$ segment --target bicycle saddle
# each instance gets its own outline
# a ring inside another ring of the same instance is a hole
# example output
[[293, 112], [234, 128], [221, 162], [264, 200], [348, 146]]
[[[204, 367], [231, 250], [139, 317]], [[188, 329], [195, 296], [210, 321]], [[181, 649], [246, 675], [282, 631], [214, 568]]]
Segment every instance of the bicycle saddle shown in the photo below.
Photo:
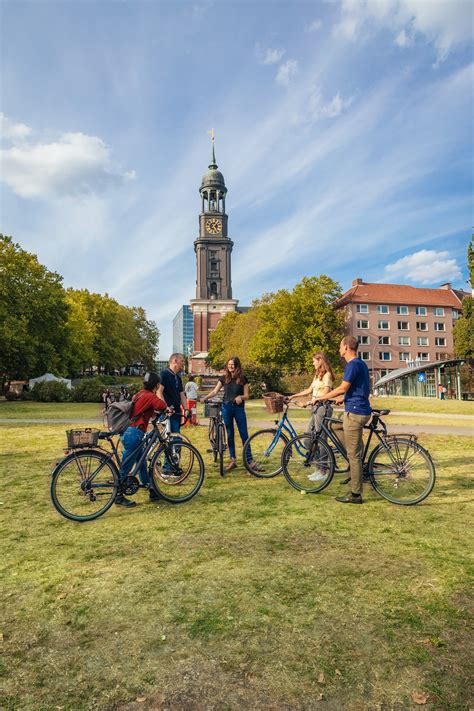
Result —
[[390, 414], [391, 411], [388, 409], [376, 409], [372, 408], [372, 413], [377, 415], [382, 416]]

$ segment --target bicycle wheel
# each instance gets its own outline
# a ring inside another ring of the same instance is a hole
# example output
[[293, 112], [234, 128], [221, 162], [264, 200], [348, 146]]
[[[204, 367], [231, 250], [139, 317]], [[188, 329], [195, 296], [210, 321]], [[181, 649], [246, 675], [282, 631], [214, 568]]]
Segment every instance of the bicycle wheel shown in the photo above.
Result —
[[204, 480], [204, 465], [201, 455], [195, 447], [181, 439], [175, 439], [168, 445], [162, 445], [153, 456], [149, 469], [149, 475], [152, 486], [157, 494], [170, 503], [182, 503], [191, 499], [200, 489]]
[[212, 449], [213, 460], [215, 464], [217, 461], [218, 453], [217, 442], [216, 440], [217, 436], [216, 423], [214, 418], [210, 418], [209, 422], [208, 431], [208, 436]]
[[119, 486], [119, 474], [115, 465], [106, 453], [95, 450], [74, 451], [63, 459], [53, 471], [50, 490], [52, 502], [57, 511], [66, 518], [76, 521], [86, 521], [96, 519], [107, 511], [115, 500]]
[[225, 429], [224, 424], [220, 422], [217, 426], [217, 447], [219, 462], [219, 470], [220, 476], [225, 476], [224, 465], [224, 453], [227, 448], [226, 439], [226, 433]]
[[294, 437], [287, 443], [283, 451], [281, 463], [284, 475], [289, 484], [296, 489], [310, 493], [317, 493], [327, 487], [333, 478], [335, 465], [332, 451], [326, 442], [318, 438], [313, 439], [305, 433]]
[[[289, 439], [282, 433], [277, 437], [278, 430], [275, 428], [258, 431], [249, 437], [245, 443], [243, 449], [243, 459], [244, 465], [249, 473], [258, 478], [271, 478], [276, 476], [282, 471], [282, 467], [281, 463], [283, 450]], [[251, 451], [252, 458], [249, 462], [249, 450]]]
[[431, 492], [435, 484], [435, 468], [430, 455], [424, 448], [415, 441], [407, 437], [391, 436], [373, 450], [368, 461], [368, 472], [370, 481], [374, 489], [384, 498], [393, 503], [403, 505], [414, 505], [424, 500]]

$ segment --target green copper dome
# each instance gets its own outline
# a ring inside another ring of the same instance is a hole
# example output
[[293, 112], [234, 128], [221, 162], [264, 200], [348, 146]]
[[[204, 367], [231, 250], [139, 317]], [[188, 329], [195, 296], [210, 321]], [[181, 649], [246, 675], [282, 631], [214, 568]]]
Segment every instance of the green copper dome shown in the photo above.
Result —
[[201, 189], [208, 188], [212, 188], [217, 189], [226, 190], [224, 178], [222, 174], [218, 169], [216, 161], [214, 147], [214, 142], [212, 148], [212, 152], [211, 161], [206, 172], [203, 176], [201, 184]]

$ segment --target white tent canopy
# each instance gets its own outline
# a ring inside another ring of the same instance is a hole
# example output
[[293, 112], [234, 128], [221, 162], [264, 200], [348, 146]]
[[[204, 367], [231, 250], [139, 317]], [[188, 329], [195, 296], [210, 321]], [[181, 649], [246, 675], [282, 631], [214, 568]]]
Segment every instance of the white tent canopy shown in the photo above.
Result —
[[50, 373], [46, 373], [43, 375], [29, 380], [29, 386], [30, 390], [38, 383], [47, 381], [48, 382], [52, 381], [61, 382], [65, 383], [68, 388], [71, 388], [71, 380], [63, 378], [57, 377]]

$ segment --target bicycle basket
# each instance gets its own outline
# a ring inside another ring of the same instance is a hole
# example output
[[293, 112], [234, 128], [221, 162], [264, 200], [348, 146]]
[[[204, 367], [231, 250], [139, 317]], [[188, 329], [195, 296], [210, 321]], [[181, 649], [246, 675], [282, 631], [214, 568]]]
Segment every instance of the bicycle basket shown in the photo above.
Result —
[[204, 412], [204, 416], [207, 417], [217, 417], [221, 409], [221, 405], [220, 401], [219, 403], [206, 402], [205, 405]]
[[66, 431], [67, 437], [67, 445], [69, 449], [84, 447], [96, 446], [99, 438], [100, 430], [89, 428], [79, 430], [70, 430]]
[[268, 412], [273, 414], [278, 413], [283, 411], [284, 400], [284, 396], [278, 393], [274, 392], [270, 392], [263, 395], [265, 405]]

